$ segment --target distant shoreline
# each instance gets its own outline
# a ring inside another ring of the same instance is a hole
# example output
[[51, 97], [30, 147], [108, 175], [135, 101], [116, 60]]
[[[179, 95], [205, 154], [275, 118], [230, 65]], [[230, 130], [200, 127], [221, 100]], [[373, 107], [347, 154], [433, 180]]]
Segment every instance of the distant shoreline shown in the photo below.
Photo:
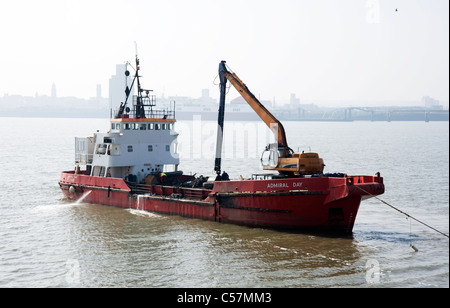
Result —
[[[312, 118], [292, 119], [285, 119], [280, 116], [279, 120], [287, 122], [449, 122], [448, 112], [446, 116], [435, 118], [431, 117], [426, 121], [423, 117], [417, 118], [418, 117], [410, 118], [397, 118], [393, 117], [389, 121], [385, 119], [352, 119], [348, 120], [342, 119], [316, 119]], [[0, 118], [56, 118], [101, 119], [109, 119], [109, 116], [94, 114], [88, 112], [83, 114], [68, 114], [64, 113], [56, 114], [10, 114], [6, 113], [0, 114]], [[228, 117], [227, 121], [242, 121], [246, 122], [251, 121], [253, 122], [260, 121], [259, 119], [244, 119], [241, 117]], [[192, 121], [197, 119], [192, 117], [190, 118], [182, 116], [176, 119], [179, 121]], [[203, 117], [201, 113], [199, 113], [200, 119], [204, 121], [216, 121], [217, 119], [209, 117]]]

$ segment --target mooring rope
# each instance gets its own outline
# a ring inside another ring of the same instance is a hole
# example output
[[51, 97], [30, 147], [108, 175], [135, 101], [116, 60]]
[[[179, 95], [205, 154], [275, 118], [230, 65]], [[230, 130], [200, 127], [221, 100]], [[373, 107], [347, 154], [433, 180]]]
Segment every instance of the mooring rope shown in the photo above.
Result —
[[386, 205], [407, 216], [407, 217], [412, 219], [418, 222], [448, 238], [449, 238], [449, 235], [446, 234], [427, 224], [421, 221], [405, 212], [395, 207], [387, 202], [376, 196], [367, 191], [360, 187], [356, 185], [354, 186], [356, 187], [369, 195], [375, 198]]

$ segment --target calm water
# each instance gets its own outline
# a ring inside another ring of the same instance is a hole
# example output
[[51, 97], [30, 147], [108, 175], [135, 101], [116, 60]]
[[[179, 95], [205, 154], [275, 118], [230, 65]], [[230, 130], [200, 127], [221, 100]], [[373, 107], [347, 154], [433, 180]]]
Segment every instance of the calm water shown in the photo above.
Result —
[[[0, 157], [2, 173], [0, 179], [0, 287], [449, 287], [449, 239], [411, 220], [374, 199], [363, 202], [355, 224], [353, 236], [348, 238], [336, 238], [249, 228], [185, 218], [164, 216], [138, 211], [72, 202], [64, 199], [58, 185], [60, 171], [73, 169], [74, 136], [90, 136], [95, 130], [106, 131], [109, 121], [102, 119], [32, 119], [0, 118]], [[304, 148], [319, 152], [326, 164], [326, 172], [345, 172], [349, 174], [375, 174], [378, 170], [385, 179], [386, 191], [382, 199], [444, 232], [449, 234], [449, 122], [405, 122], [303, 123], [285, 122], [289, 143], [295, 150]], [[227, 123], [224, 169], [234, 178], [259, 172], [259, 156], [270, 135], [258, 123]], [[187, 173], [210, 175], [213, 170], [214, 122], [193, 123], [180, 122], [177, 130], [181, 131], [179, 148], [183, 162], [180, 168]], [[419, 248], [418, 253], [410, 248], [410, 243]]]

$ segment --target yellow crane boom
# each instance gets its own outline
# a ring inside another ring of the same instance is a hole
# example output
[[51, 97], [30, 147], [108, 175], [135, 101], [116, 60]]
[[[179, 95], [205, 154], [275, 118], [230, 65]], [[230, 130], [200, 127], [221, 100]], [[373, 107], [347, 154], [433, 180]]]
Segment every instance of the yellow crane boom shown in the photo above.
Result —
[[[276, 144], [267, 146], [265, 151], [261, 160], [265, 170], [276, 170], [283, 174], [290, 175], [294, 174], [297, 175], [322, 173], [324, 167], [323, 160], [319, 157], [317, 153], [294, 153], [288, 146], [285, 130], [281, 122], [262, 104], [259, 101], [242, 81], [235, 73], [228, 70], [225, 61], [221, 61], [219, 65], [220, 89], [219, 125], [218, 134], [218, 141], [216, 153], [216, 164], [215, 169], [218, 175], [220, 172], [220, 158], [222, 147], [222, 139], [225, 103], [226, 87], [227, 80], [229, 81], [274, 134], [276, 139]], [[267, 157], [264, 161], [264, 157], [265, 152]]]
[[226, 69], [222, 71], [224, 75], [227, 79], [235, 88], [251, 107], [262, 120], [271, 130], [274, 134], [279, 147], [288, 147], [287, 140], [284, 127], [280, 121], [263, 105], [259, 101], [250, 91], [246, 85], [242, 81], [234, 72], [230, 72]]

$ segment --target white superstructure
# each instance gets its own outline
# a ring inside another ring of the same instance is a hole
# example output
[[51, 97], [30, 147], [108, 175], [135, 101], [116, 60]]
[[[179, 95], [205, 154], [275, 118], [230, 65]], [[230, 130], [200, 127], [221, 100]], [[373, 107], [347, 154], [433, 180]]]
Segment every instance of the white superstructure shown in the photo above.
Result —
[[[163, 172], [172, 171], [177, 171], [179, 162], [177, 151], [177, 134], [174, 130], [175, 121], [175, 112], [171, 110], [156, 110], [155, 96], [149, 95], [150, 91], [142, 89], [139, 80], [139, 61], [136, 57], [136, 73], [130, 89], [128, 85], [129, 73], [126, 69], [124, 74], [127, 81], [122, 83], [122, 90], [126, 95], [121, 96], [119, 91], [110, 89], [110, 93], [118, 93], [114, 96], [118, 101], [111, 102], [115, 105], [121, 105], [115, 116], [110, 120], [111, 126], [107, 133], [95, 133], [93, 137], [75, 138], [75, 165], [86, 165], [86, 173], [92, 176], [122, 178], [130, 182], [144, 183], [147, 177], [152, 175], [156, 176]], [[131, 95], [135, 81], [137, 81], [137, 95]], [[128, 100], [132, 100], [131, 107], [127, 107]], [[116, 80], [125, 79], [117, 77], [112, 77]]]

